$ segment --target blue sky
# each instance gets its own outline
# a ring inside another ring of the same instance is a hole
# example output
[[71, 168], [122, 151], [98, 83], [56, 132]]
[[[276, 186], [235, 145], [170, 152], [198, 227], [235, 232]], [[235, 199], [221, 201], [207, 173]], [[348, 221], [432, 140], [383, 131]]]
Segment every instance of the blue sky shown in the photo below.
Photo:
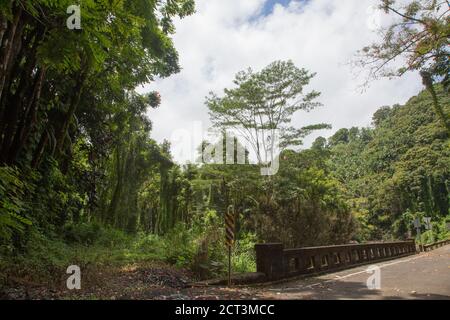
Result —
[[[271, 13], [272, 13], [273, 8], [277, 3], [283, 5], [283, 6], [287, 6], [291, 0], [271, 0], [267, 0], [265, 4], [263, 9], [263, 13], [264, 15], [268, 15]], [[293, 1], [295, 0], [292, 0]]]

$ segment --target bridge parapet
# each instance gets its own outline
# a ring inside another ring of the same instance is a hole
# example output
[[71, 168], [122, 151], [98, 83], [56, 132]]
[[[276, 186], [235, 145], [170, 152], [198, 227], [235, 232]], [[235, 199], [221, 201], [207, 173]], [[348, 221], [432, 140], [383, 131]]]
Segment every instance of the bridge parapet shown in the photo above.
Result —
[[414, 254], [416, 253], [416, 248], [414, 239], [409, 241], [342, 245], [285, 249], [282, 243], [259, 244], [255, 245], [257, 267], [257, 271], [266, 274], [267, 280], [275, 280], [300, 275], [339, 270], [363, 264]]
[[443, 246], [450, 244], [450, 239], [446, 239], [448, 240], [444, 240], [436, 242], [431, 244], [425, 245], [423, 245], [423, 250], [426, 251], [430, 251]]

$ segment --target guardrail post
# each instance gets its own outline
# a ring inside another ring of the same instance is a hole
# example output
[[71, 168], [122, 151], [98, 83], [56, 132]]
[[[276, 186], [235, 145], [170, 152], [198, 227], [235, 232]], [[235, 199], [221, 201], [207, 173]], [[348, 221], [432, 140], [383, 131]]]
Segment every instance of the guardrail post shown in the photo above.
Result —
[[255, 246], [256, 256], [257, 272], [265, 273], [268, 280], [276, 280], [282, 278], [284, 275], [284, 264], [283, 253], [284, 247], [282, 243], [269, 243], [265, 244], [256, 244]]

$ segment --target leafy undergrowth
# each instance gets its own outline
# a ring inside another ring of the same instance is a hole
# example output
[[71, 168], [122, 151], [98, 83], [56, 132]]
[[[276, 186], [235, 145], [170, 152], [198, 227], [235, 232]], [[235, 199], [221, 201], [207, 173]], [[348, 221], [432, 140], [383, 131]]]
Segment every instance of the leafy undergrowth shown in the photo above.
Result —
[[[163, 237], [151, 234], [141, 234], [129, 235], [120, 231], [99, 226], [95, 224], [68, 225], [59, 236], [48, 237], [35, 230], [30, 230], [28, 241], [22, 249], [0, 246], [0, 298], [6, 299], [164, 299], [168, 297], [175, 300], [182, 290], [184, 295], [192, 297], [202, 296], [201, 289], [187, 289], [188, 285], [206, 277], [215, 277], [223, 275], [225, 265], [219, 261], [225, 253], [217, 243], [223, 243], [219, 240], [215, 242], [210, 242], [207, 257], [198, 253], [204, 244], [202, 235], [182, 228], [176, 228], [176, 232], [169, 233]], [[235, 272], [253, 271], [254, 266], [253, 247], [255, 240], [253, 236], [246, 236], [237, 244], [233, 260]], [[68, 290], [66, 284], [68, 277], [67, 268], [72, 265], [79, 266], [81, 271], [81, 290]], [[198, 274], [197, 270], [202, 270], [202, 274]]]
[[21, 279], [26, 282], [35, 283], [44, 283], [51, 284], [60, 280], [55, 278], [56, 274], [66, 278], [66, 270], [69, 265], [77, 265], [84, 270], [88, 270], [91, 268], [101, 268], [107, 266], [118, 266], [141, 261], [159, 261], [156, 251], [145, 251], [141, 248], [133, 247], [130, 239], [124, 238], [121, 243], [110, 243], [108, 246], [100, 242], [93, 244], [73, 243], [69, 243], [59, 238], [50, 239], [37, 232], [33, 232], [24, 250], [19, 252], [12, 249], [8, 252], [8, 248], [2, 248], [2, 255], [4, 258], [0, 261], [1, 277], [0, 279], [3, 285], [11, 279]]
[[[121, 242], [105, 244], [100, 241], [90, 244], [68, 243], [59, 239], [51, 240], [35, 233], [26, 248], [26, 252], [5, 258], [0, 261], [1, 280], [0, 299], [151, 299], [164, 293], [173, 294], [196, 280], [195, 275], [187, 269], [170, 265], [164, 261], [165, 257], [159, 252], [160, 248], [148, 248], [148, 243], [134, 237], [124, 237]], [[65, 272], [70, 265], [76, 265], [80, 267], [81, 273], [81, 290], [71, 290], [67, 289], [66, 281], [70, 275]]]
[[0, 291], [0, 299], [19, 299], [96, 300], [184, 300], [188, 299], [205, 300], [228, 299], [250, 299], [254, 297], [251, 291], [239, 288], [211, 287], [197, 286], [193, 285], [195, 278], [192, 272], [159, 262], [140, 262], [120, 266], [92, 267], [83, 272], [81, 290], [70, 290], [65, 287], [65, 279], [60, 279], [59, 283], [55, 283], [51, 286], [20, 281]]

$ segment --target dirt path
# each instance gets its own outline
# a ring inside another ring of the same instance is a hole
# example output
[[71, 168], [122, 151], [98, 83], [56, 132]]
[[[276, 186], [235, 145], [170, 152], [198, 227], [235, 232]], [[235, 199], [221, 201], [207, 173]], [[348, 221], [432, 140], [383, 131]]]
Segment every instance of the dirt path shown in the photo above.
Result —
[[67, 290], [64, 281], [56, 285], [49, 286], [39, 285], [18, 280], [7, 289], [0, 291], [0, 299], [86, 299], [95, 300], [99, 299], [114, 300], [130, 299], [147, 300], [186, 300], [247, 299], [251, 299], [251, 291], [241, 288], [209, 287], [194, 287], [190, 285], [196, 281], [191, 273], [164, 264], [149, 263], [137, 265], [128, 265], [121, 267], [109, 267], [101, 269], [82, 270], [81, 290]]

